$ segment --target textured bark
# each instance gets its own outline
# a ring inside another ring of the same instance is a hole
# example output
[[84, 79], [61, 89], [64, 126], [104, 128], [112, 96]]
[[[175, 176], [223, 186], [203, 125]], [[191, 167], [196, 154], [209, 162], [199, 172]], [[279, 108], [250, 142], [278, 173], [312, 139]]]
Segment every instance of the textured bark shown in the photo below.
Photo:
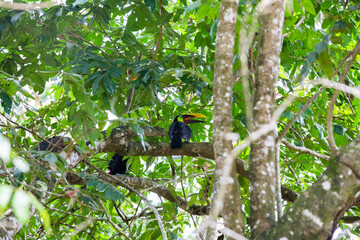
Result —
[[226, 227], [240, 234], [244, 234], [239, 189], [235, 168], [234, 160], [228, 157], [233, 149], [232, 140], [232, 113], [231, 109], [232, 103], [233, 75], [233, 51], [235, 36], [235, 30], [238, 2], [237, 0], [223, 0], [221, 3], [217, 31], [215, 54], [214, 79], [214, 100], [213, 123], [213, 133], [214, 149], [216, 165], [211, 211], [209, 219], [210, 224], [207, 233], [206, 239], [212, 239], [214, 234], [216, 220], [220, 210]]
[[314, 239], [318, 240], [325, 239], [330, 239], [337, 226], [338, 221], [343, 214], [349, 207], [353, 205], [355, 197], [358, 197], [360, 190], [360, 150], [360, 135], [357, 139], [340, 150], [338, 156], [331, 159], [328, 168], [316, 182], [305, 192], [299, 197], [280, 220], [276, 226], [271, 229], [259, 239], [278, 239], [282, 238], [293, 239]]
[[133, 156], [162, 156], [183, 155], [195, 157], [201, 157], [205, 158], [214, 159], [213, 144], [207, 142], [199, 143], [183, 143], [182, 147], [177, 149], [170, 149], [170, 143], [156, 142], [145, 142], [145, 150], [141, 142], [129, 141], [125, 144], [121, 144], [115, 143], [107, 144], [105, 148], [100, 152], [115, 152], [119, 154], [124, 156], [128, 155]]
[[[257, 59], [255, 84], [253, 94], [253, 113], [252, 130], [256, 131], [263, 125], [272, 124], [272, 117], [275, 105], [275, 88], [278, 75], [280, 60], [279, 56], [282, 45], [282, 30], [284, 18], [285, 0], [279, 0], [277, 1], [265, 1], [260, 7], [261, 14], [260, 19], [259, 46]], [[250, 223], [252, 230], [252, 237], [255, 237], [275, 224], [276, 220], [276, 190], [277, 186], [276, 167], [276, 138], [277, 134], [276, 129], [276, 123], [273, 123], [273, 130], [261, 137], [251, 144], [250, 163], [250, 167], [249, 171], [250, 177], [250, 186], [251, 210]]]
[[14, 235], [21, 229], [22, 225], [22, 224], [18, 222], [18, 221], [15, 217], [13, 211], [10, 209], [9, 209], [1, 216], [0, 225], [0, 239], [4, 240], [8, 240], [13, 239]]

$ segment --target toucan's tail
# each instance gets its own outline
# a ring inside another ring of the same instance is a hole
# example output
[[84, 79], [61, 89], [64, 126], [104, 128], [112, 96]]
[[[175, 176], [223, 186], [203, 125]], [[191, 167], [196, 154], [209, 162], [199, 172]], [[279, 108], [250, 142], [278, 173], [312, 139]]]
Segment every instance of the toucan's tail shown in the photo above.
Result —
[[172, 149], [181, 148], [182, 146], [182, 141], [180, 135], [181, 134], [174, 134], [171, 140], [171, 147]]

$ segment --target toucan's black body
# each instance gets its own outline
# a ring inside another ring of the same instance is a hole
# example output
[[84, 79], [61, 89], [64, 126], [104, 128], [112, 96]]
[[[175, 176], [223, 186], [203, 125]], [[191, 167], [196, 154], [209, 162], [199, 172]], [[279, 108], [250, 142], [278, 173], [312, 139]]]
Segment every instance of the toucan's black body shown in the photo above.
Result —
[[[195, 123], [203, 123], [203, 121], [199, 120], [190, 120], [193, 118], [197, 117], [197, 116], [190, 114], [185, 114], [187, 115], [182, 115], [183, 121], [184, 122], [180, 122], [178, 119], [180, 115], [176, 116], [174, 120], [172, 125], [171, 125], [168, 133], [171, 141], [171, 147], [172, 149], [181, 148], [182, 146], [182, 139], [187, 142], [191, 137], [192, 133], [192, 131], [188, 125], [186, 124]], [[205, 117], [204, 115], [200, 114], [201, 115]]]
[[120, 154], [115, 154], [112, 158], [108, 165], [108, 169], [110, 170], [109, 174], [113, 175], [118, 174], [124, 174], [128, 171], [127, 170], [126, 164], [128, 159], [123, 159], [123, 156], [119, 155]]
[[42, 141], [38, 144], [35, 146], [34, 150], [37, 151], [47, 151], [56, 152], [60, 152], [65, 148], [64, 137], [58, 136], [54, 136], [52, 137], [45, 140], [47, 141]]

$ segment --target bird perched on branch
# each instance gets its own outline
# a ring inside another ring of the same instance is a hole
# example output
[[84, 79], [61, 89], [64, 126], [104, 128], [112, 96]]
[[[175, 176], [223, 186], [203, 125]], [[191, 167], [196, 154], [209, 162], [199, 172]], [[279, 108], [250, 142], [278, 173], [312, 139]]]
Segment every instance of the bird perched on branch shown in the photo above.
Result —
[[122, 159], [125, 157], [118, 154], [115, 154], [112, 158], [108, 165], [108, 169], [110, 170], [109, 174], [113, 175], [118, 174], [125, 174], [127, 171], [127, 166], [126, 166], [128, 159]]
[[172, 149], [181, 148], [182, 146], [182, 140], [183, 138], [186, 143], [191, 137], [192, 133], [192, 131], [188, 125], [188, 124], [193, 123], [204, 123], [204, 121], [198, 120], [192, 120], [193, 118], [202, 117], [206, 117], [205, 115], [197, 113], [191, 113], [187, 114], [181, 115], [183, 122], [179, 121], [179, 119], [180, 115], [176, 116], [170, 128], [168, 133], [171, 141], [171, 147]]
[[36, 151], [45, 151], [56, 152], [60, 152], [64, 149], [66, 145], [65, 142], [69, 140], [64, 137], [60, 136], [53, 136], [53, 137], [46, 139], [44, 140], [46, 141], [42, 141], [37, 144], [34, 149]]

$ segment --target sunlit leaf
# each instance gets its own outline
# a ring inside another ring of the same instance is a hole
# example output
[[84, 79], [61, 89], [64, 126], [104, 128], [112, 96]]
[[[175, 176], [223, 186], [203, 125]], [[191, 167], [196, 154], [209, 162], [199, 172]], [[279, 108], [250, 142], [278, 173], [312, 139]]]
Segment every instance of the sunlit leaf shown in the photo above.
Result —
[[11, 186], [3, 184], [1, 184], [0, 187], [0, 215], [2, 215], [7, 209], [9, 207], [11, 198], [13, 194], [13, 189]]
[[28, 220], [30, 217], [30, 212], [31, 200], [29, 196], [26, 192], [21, 190], [17, 190], [14, 194], [11, 202], [12, 208], [15, 215], [18, 220], [23, 224], [25, 224]]

